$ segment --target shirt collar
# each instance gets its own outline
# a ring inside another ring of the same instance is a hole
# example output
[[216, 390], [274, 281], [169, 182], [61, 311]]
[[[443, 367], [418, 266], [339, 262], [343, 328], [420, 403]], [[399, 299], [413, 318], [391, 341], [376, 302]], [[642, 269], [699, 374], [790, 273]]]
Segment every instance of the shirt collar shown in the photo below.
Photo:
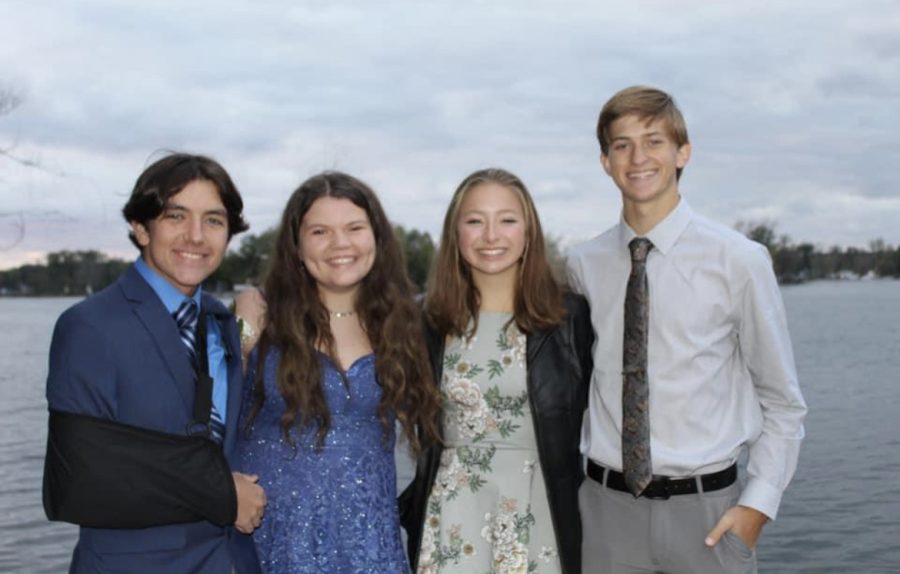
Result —
[[[652, 242], [654, 249], [665, 255], [675, 244], [693, 219], [693, 211], [684, 198], [680, 197], [675, 209], [670, 213], [644, 236]], [[630, 241], [639, 235], [625, 222], [624, 213], [620, 217], [619, 238], [621, 247], [626, 248]]]
[[138, 272], [151, 287], [160, 299], [170, 314], [174, 313], [185, 299], [193, 299], [200, 310], [202, 294], [202, 287], [198, 286], [193, 296], [189, 297], [185, 295], [165, 279], [148, 266], [143, 257], [139, 257], [135, 262], [135, 267]]

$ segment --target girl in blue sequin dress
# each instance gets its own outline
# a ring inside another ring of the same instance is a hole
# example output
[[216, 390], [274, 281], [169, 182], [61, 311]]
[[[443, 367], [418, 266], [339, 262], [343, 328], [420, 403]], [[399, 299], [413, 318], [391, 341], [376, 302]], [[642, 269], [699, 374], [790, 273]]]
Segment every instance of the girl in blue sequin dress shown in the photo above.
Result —
[[326, 172], [304, 182], [288, 201], [276, 239], [275, 254], [264, 284], [265, 302], [255, 289], [236, 299], [237, 314], [262, 334], [249, 357], [242, 414], [243, 433], [238, 446], [242, 472], [258, 475], [268, 499], [266, 514], [252, 538], [265, 573], [407, 573], [408, 567], [401, 541], [396, 496], [396, 471], [394, 462], [395, 420], [399, 422], [413, 449], [418, 449], [417, 423], [434, 437], [439, 398], [431, 383], [418, 314], [394, 234], [375, 195], [363, 182], [342, 173]]

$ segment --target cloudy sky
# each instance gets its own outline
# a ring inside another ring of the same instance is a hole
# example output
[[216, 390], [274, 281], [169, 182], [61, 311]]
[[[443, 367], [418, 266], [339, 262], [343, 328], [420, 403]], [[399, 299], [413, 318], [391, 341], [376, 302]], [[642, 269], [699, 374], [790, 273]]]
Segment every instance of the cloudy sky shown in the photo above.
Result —
[[0, 269], [38, 260], [44, 252], [65, 249], [100, 249], [119, 256], [134, 256], [119, 212], [139, 172], [164, 149], [198, 152], [214, 156], [230, 170], [243, 194], [253, 233], [274, 225], [290, 192], [306, 177], [324, 169], [342, 169], [367, 181], [378, 191], [393, 221], [436, 234], [447, 202], [458, 181], [475, 169], [497, 164], [520, 175], [533, 192], [546, 229], [567, 243], [589, 238], [615, 222], [620, 214], [617, 190], [601, 169], [594, 129], [599, 108], [618, 88], [649, 83], [673, 92], [686, 116], [695, 151], [680, 186], [694, 208], [730, 226], [739, 221], [770, 221], [795, 241], [865, 247], [872, 238], [900, 244], [900, 6], [895, 0], [812, 0], [732, 2], [710, 0], [556, 1], [509, 0], [440, 2], [257, 0], [123, 2], [116, 0], [0, 0], [0, 87], [22, 99], [0, 122], [0, 191]]

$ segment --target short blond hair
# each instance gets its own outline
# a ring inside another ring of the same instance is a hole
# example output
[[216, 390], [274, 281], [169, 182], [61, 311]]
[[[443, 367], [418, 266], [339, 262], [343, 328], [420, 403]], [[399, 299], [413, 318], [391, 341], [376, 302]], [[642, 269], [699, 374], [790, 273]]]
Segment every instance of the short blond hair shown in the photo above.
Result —
[[[647, 122], [662, 120], [664, 125], [675, 144], [679, 148], [689, 143], [687, 128], [684, 118], [673, 97], [660, 89], [648, 86], [631, 86], [618, 92], [609, 99], [603, 107], [600, 113], [597, 126], [597, 135], [603, 156], [608, 156], [611, 142], [610, 135], [610, 129], [613, 122], [622, 117], [629, 115], [634, 115]], [[680, 177], [682, 168], [677, 168], [677, 176]]]

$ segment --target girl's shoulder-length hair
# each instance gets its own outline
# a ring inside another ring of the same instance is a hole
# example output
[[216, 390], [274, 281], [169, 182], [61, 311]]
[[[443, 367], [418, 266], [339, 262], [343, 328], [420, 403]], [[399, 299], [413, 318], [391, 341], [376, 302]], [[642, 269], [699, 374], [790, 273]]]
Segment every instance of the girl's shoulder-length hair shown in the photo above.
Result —
[[460, 254], [457, 229], [461, 205], [467, 193], [479, 185], [491, 183], [500, 185], [514, 192], [521, 202], [526, 226], [525, 248], [519, 267], [514, 295], [513, 319], [520, 330], [527, 334], [555, 327], [562, 321], [566, 314], [563, 296], [564, 286], [553, 270], [548, 258], [547, 248], [539, 218], [531, 196], [521, 179], [507, 171], [497, 167], [476, 171], [464, 179], [456, 189], [446, 212], [439, 246], [430, 273], [424, 305], [427, 320], [438, 332], [455, 337], [471, 336], [477, 327], [481, 295], [473, 280], [470, 268]]

